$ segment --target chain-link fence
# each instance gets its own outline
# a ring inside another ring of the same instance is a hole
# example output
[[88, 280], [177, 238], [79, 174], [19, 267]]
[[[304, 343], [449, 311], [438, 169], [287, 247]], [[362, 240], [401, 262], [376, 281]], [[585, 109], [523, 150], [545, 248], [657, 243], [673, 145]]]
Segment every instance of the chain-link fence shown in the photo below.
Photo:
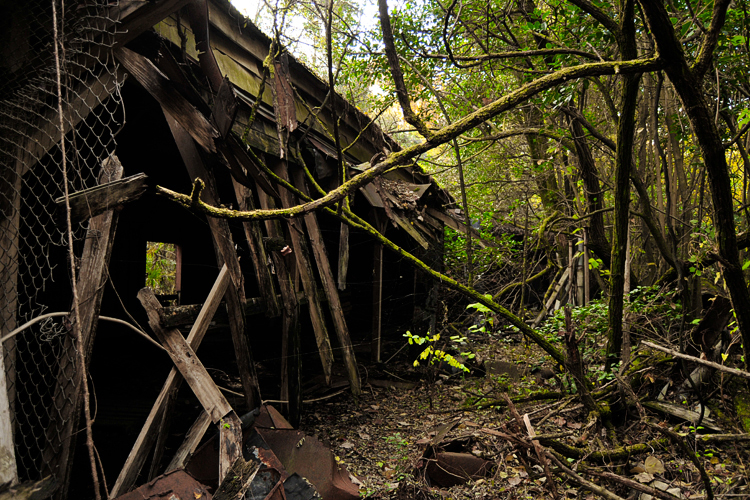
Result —
[[[54, 199], [63, 196], [63, 149], [66, 153], [68, 187], [71, 192], [95, 185], [102, 161], [115, 151], [115, 135], [124, 122], [117, 70], [111, 51], [118, 23], [119, 2], [103, 0], [30, 0], [23, 2], [5, 2], [0, 9], [0, 187], [0, 336], [5, 337], [27, 322], [45, 313], [71, 310], [70, 264], [67, 260], [67, 228]], [[0, 392], [0, 420], [9, 413], [0, 429], [11, 429], [19, 479], [38, 479], [44, 474], [58, 472], [49, 469], [62, 451], [62, 442], [70, 437], [65, 429], [77, 430], [70, 407], [75, 398], [60, 397], [60, 386], [73, 384], [79, 366], [67, 318], [50, 317], [3, 341], [0, 367], [5, 373], [6, 402]], [[60, 71], [64, 130], [61, 131], [52, 18], [56, 17], [61, 62]], [[72, 228], [79, 254], [87, 222]], [[60, 148], [61, 135], [65, 135], [65, 148]]]

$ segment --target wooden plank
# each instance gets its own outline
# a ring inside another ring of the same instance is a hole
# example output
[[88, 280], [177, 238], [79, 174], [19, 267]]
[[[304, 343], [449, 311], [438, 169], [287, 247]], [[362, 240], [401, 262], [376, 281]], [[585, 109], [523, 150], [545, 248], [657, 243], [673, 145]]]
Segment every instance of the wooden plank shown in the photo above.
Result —
[[[348, 378], [353, 395], [357, 398], [361, 393], [361, 385], [355, 356], [347, 325], [344, 317], [336, 284], [325, 247], [323, 236], [318, 223], [317, 214], [311, 213], [303, 216], [324, 290], [328, 299], [329, 308], [334, 323], [334, 327], [347, 369]], [[298, 167], [293, 169], [292, 173], [294, 185], [309, 197], [309, 191], [303, 170]]]
[[121, 2], [119, 6], [114, 7], [108, 19], [120, 19], [115, 35], [115, 40], [118, 45], [123, 45], [135, 38], [145, 31], [149, 30], [156, 24], [192, 1], [193, 0], [164, 0], [157, 2], [150, 0], [131, 0], [127, 2]]
[[150, 288], [144, 288], [139, 291], [137, 296], [147, 313], [149, 324], [178, 369], [209, 416], [214, 424], [218, 424], [220, 435], [220, 452], [219, 473], [221, 478], [235, 461], [241, 457], [241, 423], [231, 406], [215, 384], [195, 353], [186, 340], [177, 329], [163, 329], [160, 324], [159, 310], [161, 306], [153, 292]]
[[[314, 274], [305, 237], [304, 229], [299, 219], [287, 219], [294, 254], [303, 289], [308, 301], [310, 316], [327, 384], [330, 384], [331, 371], [333, 360], [333, 354], [322, 308], [316, 293], [317, 288]], [[296, 198], [287, 190], [281, 187], [280, 194], [283, 209], [297, 205]], [[274, 167], [277, 175], [288, 180], [287, 165], [284, 160], [279, 160]]]
[[177, 469], [184, 468], [192, 456], [206, 432], [211, 423], [210, 416], [205, 411], [201, 410], [200, 414], [188, 431], [184, 440], [170, 462], [165, 471], [167, 473]]
[[475, 229], [465, 224], [442, 212], [431, 207], [426, 207], [426, 213], [435, 218], [441, 221], [449, 227], [457, 231], [467, 234], [467, 232], [471, 232], [473, 238], [478, 244], [484, 248], [488, 246], [487, 242], [481, 239], [479, 232]]
[[[381, 242], [375, 242], [373, 252], [373, 292], [372, 315], [371, 352], [371, 360], [374, 362], [381, 362], [381, 356], [382, 312], [383, 285], [383, 254], [384, 248]], [[385, 217], [380, 215], [377, 209], [372, 210], [375, 229], [384, 235], [387, 228]]]
[[294, 427], [298, 427], [301, 419], [302, 401], [301, 362], [301, 347], [299, 313], [299, 302], [289, 270], [293, 265], [288, 265], [286, 261], [293, 260], [293, 256], [283, 256], [279, 253], [274, 253], [273, 257], [282, 294], [288, 299], [283, 301], [282, 334], [282, 362], [281, 399], [286, 400], [290, 424]]
[[188, 132], [203, 149], [209, 152], [216, 152], [215, 139], [221, 136], [211, 123], [177, 91], [172, 82], [147, 58], [124, 47], [115, 50], [115, 55], [129, 74], [139, 83], [157, 100], [164, 110]]
[[[75, 443], [83, 398], [82, 383], [86, 379], [80, 375], [86, 371], [90, 362], [98, 321], [99, 312], [106, 281], [106, 270], [109, 263], [118, 217], [117, 211], [110, 210], [90, 220], [82, 255], [78, 281], [78, 289], [81, 339], [82, 345], [78, 346], [72, 336], [66, 336], [57, 376], [53, 404], [59, 411], [51, 413], [51, 420], [46, 430], [47, 446], [43, 453], [43, 475], [54, 474], [60, 483], [60, 488], [57, 493], [58, 498], [66, 498], [75, 450]], [[103, 162], [99, 182], [104, 183], [116, 180], [122, 177], [123, 168], [116, 156], [112, 155]], [[78, 348], [83, 349], [86, 366], [77, 366], [78, 357], [75, 353]]]
[[232, 85], [226, 76], [222, 82], [215, 98], [214, 105], [212, 111], [212, 120], [218, 130], [221, 137], [226, 138], [227, 134], [230, 132], [238, 109], [238, 105]]
[[[229, 226], [226, 220], [207, 217], [207, 222], [212, 233], [217, 261], [221, 265], [227, 264], [232, 282], [225, 297], [228, 311], [230, 329], [240, 376], [248, 409], [252, 409], [259, 405], [260, 397], [252, 354], [246, 335], [246, 326], [243, 307], [245, 301], [243, 277]], [[168, 110], [163, 108], [164, 113], [188, 173], [192, 182], [199, 177], [205, 182], [206, 187], [202, 194], [204, 201], [214, 206], [218, 206], [220, 201], [217, 194], [216, 182], [212, 173], [206, 168], [193, 140], [177, 120], [171, 116]]]
[[339, 241], [338, 276], [338, 289], [342, 291], [346, 290], [348, 268], [349, 264], [349, 227], [346, 223], [341, 223]]
[[[274, 289], [273, 278], [268, 263], [268, 257], [263, 242], [262, 231], [258, 222], [245, 221], [243, 226], [251, 256], [256, 272], [256, 276], [260, 293], [266, 306], [265, 311], [267, 317], [278, 317], [281, 313], [281, 308]], [[255, 209], [251, 190], [233, 179], [234, 188], [240, 210], [250, 210]]]
[[[298, 349], [300, 328], [299, 321], [299, 305], [307, 302], [307, 298], [296, 292], [291, 270], [297, 271], [294, 262], [296, 258], [294, 254], [285, 257], [278, 252], [271, 253], [276, 270], [281, 296], [281, 304], [283, 308], [282, 325], [281, 371], [280, 375], [281, 399], [287, 401], [287, 407], [290, 417], [290, 423], [297, 419], [301, 413], [302, 401], [300, 373], [301, 356]], [[283, 233], [280, 222], [276, 220], [269, 220], [265, 222], [269, 237], [283, 240]], [[264, 209], [275, 208], [275, 202], [260, 186], [257, 192], [260, 205]], [[326, 382], [330, 384], [330, 365], [326, 366], [325, 362], [321, 356]]]
[[[183, 379], [177, 368], [172, 368], [141, 430], [111, 491], [110, 498], [114, 498], [128, 492], [135, 483], [150, 450], [156, 438], [157, 427], [168, 405], [168, 401], [172, 395], [177, 393]], [[187, 337], [187, 341], [193, 351], [197, 351], [229, 285], [230, 279], [227, 266], [223, 266]], [[161, 324], [161, 314], [158, 322]]]
[[[148, 175], [141, 173], [126, 178], [76, 192], [70, 195], [69, 199], [72, 223], [77, 223], [98, 215], [110, 209], [139, 199], [146, 192]], [[65, 221], [65, 200], [63, 196], [55, 200], [58, 210], [59, 218]]]

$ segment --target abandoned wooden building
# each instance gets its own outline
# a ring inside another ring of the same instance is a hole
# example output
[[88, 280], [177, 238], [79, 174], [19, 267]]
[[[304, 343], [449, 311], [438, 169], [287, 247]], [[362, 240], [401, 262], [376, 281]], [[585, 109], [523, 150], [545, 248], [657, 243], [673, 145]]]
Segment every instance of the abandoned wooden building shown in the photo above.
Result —
[[[156, 185], [187, 195], [198, 177], [206, 183], [201, 199], [211, 205], [245, 209], [294, 206], [305, 193], [314, 198], [371, 166], [371, 159], [400, 149], [371, 119], [336, 94], [328, 96], [328, 85], [283, 50], [269, 51], [272, 41], [224, 0], [137, 0], [65, 2], [0, 2], [2, 50], [0, 57], [0, 307], [0, 483], [56, 477], [58, 498], [91, 495], [89, 472], [81, 422], [83, 361], [87, 366], [96, 414], [93, 433], [113, 498], [163, 471], [171, 452], [164, 452], [168, 436], [187, 432], [171, 421], [173, 414], [197, 416], [203, 430], [223, 416], [218, 407], [247, 411], [267, 399], [284, 400], [291, 421], [299, 420], [301, 399], [300, 368], [329, 386], [343, 379], [356, 396], [363, 382], [356, 360], [366, 356], [380, 360], [382, 333], [428, 328], [435, 315], [437, 284], [367, 235], [322, 211], [283, 221], [238, 222], [206, 217], [155, 194]], [[352, 210], [391, 240], [435, 267], [441, 266], [443, 225], [464, 228], [445, 211], [451, 197], [416, 166], [395, 169], [349, 196]], [[186, 385], [178, 392], [180, 378], [165, 351], [133, 330], [154, 332], [166, 347], [171, 331], [188, 334], [187, 352], [199, 351], [213, 393], [227, 398], [212, 408]], [[148, 253], [156, 246], [174, 252], [169, 289], [158, 298], [145, 290]], [[76, 272], [77, 308], [73, 307], [71, 248]], [[297, 194], [279, 185], [279, 177], [299, 189]], [[341, 150], [332, 138], [336, 120]], [[68, 212], [73, 245], [69, 247]]]

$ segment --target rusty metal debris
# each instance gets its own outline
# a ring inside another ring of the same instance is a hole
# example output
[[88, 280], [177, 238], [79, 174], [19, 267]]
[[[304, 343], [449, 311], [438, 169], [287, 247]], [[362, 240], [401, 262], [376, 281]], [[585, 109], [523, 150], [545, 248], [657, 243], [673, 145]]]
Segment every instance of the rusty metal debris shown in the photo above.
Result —
[[[354, 500], [360, 497], [358, 488], [351, 480], [346, 468], [338, 464], [330, 450], [315, 438], [294, 429], [273, 407], [265, 405], [243, 417], [243, 454], [246, 459], [260, 460], [262, 466], [246, 491], [246, 497], [261, 500], [310, 500], [324, 498], [328, 500]], [[179, 469], [161, 476], [133, 491], [121, 496], [116, 500], [211, 500], [210, 491], [216, 491], [219, 485], [218, 463], [219, 455], [218, 436], [214, 436], [198, 449], [183, 470]]]
[[[176, 470], [155, 478], [150, 482], [126, 494], [119, 496], [117, 500], [211, 500], [212, 497], [206, 486], [202, 484], [184, 470]], [[218, 461], [216, 469], [218, 470]]]

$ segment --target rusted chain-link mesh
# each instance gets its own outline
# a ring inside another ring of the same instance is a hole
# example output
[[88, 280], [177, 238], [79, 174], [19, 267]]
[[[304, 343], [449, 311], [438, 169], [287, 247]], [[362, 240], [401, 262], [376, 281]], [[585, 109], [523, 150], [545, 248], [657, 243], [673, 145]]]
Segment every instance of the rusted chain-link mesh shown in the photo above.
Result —
[[[30, 0], [9, 3], [0, 22], [0, 214], [0, 336], [4, 336], [26, 322], [47, 312], [71, 310], [70, 265], [66, 261], [66, 226], [53, 200], [63, 195], [63, 181], [53, 28], [52, 1], [56, 1], [62, 63], [61, 72], [68, 178], [70, 192], [95, 185], [102, 160], [115, 152], [115, 135], [124, 122], [116, 66], [111, 51], [118, 22], [119, 2], [108, 0]], [[60, 453], [63, 426], [69, 425], [71, 398], [61, 398], [59, 387], [72, 384], [77, 368], [74, 342], [64, 340], [70, 337], [66, 321], [50, 318], [27, 329], [3, 343], [0, 363], [5, 370], [6, 390], [19, 479], [40, 479], [47, 458]], [[73, 227], [79, 255], [84, 232], [84, 223]]]

